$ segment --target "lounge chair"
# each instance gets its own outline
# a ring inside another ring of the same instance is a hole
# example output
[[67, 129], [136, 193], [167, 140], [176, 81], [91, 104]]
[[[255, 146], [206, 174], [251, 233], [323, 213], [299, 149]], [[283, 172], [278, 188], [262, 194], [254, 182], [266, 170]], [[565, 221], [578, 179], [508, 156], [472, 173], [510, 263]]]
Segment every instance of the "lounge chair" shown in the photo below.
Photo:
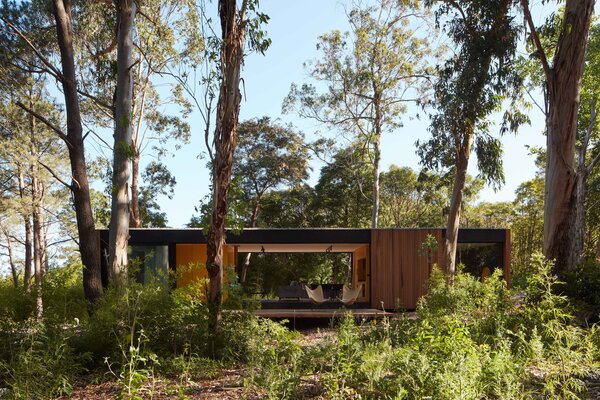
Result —
[[314, 289], [310, 289], [307, 285], [304, 287], [308, 296], [310, 300], [313, 304], [320, 304], [324, 303], [327, 299], [324, 298], [323, 289], [321, 285], [319, 285]]
[[342, 298], [339, 299], [344, 305], [349, 306], [353, 304], [358, 298], [362, 290], [363, 283], [362, 285], [362, 283], [357, 286], [358, 287], [352, 288], [351, 288], [345, 284], [344, 284], [342, 292]]

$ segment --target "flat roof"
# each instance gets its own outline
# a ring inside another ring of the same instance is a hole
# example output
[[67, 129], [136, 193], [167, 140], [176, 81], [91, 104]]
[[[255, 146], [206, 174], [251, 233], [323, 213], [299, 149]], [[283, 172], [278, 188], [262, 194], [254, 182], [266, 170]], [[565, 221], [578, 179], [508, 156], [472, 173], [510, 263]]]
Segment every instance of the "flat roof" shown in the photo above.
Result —
[[[226, 243], [256, 249], [256, 247], [251, 245], [281, 244], [314, 245], [319, 244], [336, 245], [345, 245], [349, 248], [354, 245], [371, 243], [371, 228], [245, 228], [241, 231], [235, 231], [228, 229], [226, 233]], [[206, 243], [206, 237], [202, 228], [131, 228], [130, 233], [130, 243], [139, 244], [185, 243]], [[507, 229], [501, 228], [460, 228], [458, 236], [458, 243], [502, 243], [506, 241]], [[441, 230], [444, 237], [446, 228], [377, 228], [377, 230]], [[108, 243], [108, 229], [99, 229], [100, 237], [103, 242]]]

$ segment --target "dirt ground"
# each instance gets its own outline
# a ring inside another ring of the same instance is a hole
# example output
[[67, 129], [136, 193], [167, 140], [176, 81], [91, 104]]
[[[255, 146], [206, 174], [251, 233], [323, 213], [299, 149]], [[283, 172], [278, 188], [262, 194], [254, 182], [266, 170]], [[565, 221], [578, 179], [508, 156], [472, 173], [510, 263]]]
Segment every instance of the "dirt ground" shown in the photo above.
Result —
[[[205, 399], [209, 400], [218, 399], [246, 399], [251, 400], [260, 399], [264, 397], [257, 389], [244, 385], [244, 371], [242, 365], [222, 370], [220, 375], [215, 378], [182, 382], [162, 377], [158, 378], [144, 386], [141, 391], [137, 393], [141, 398], [161, 400], [168, 399]], [[114, 381], [92, 384], [83, 380], [74, 384], [72, 396], [61, 398], [65, 400], [111, 400], [117, 398], [119, 394], [119, 387]], [[333, 328], [326, 326], [319, 326], [297, 327], [301, 335], [298, 339], [298, 344], [304, 348], [314, 346], [334, 336], [336, 332]], [[301, 397], [307, 399], [320, 399], [327, 398], [324, 394], [324, 389], [317, 376], [309, 376], [302, 379], [300, 391]], [[585, 377], [584, 380], [589, 389], [587, 398], [600, 400], [600, 371]]]
[[[161, 377], [143, 387], [138, 395], [145, 399], [154, 399], [158, 400], [183, 398], [192, 399], [205, 399], [209, 400], [218, 399], [228, 400], [233, 399], [246, 399], [251, 400], [263, 398], [260, 392], [244, 385], [244, 371], [241, 366], [226, 369], [216, 378], [184, 382], [178, 382], [172, 379]], [[72, 396], [60, 398], [66, 400], [111, 400], [117, 398], [119, 391], [118, 384], [112, 381], [92, 384], [83, 380], [74, 384]], [[298, 340], [298, 344], [303, 347], [315, 346], [324, 340], [335, 335], [335, 330], [326, 326], [314, 326], [300, 327], [299, 331], [301, 335]], [[321, 398], [323, 388], [316, 377], [305, 377], [302, 382], [301, 392], [308, 398]]]

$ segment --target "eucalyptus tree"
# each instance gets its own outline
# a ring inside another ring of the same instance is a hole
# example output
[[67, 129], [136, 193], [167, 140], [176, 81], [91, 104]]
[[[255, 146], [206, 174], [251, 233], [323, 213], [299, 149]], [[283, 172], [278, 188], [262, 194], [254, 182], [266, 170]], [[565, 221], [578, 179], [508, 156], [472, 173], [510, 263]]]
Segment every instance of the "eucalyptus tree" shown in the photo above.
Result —
[[554, 269], [558, 272], [572, 271], [577, 257], [573, 243], [575, 239], [573, 210], [576, 197], [576, 165], [574, 156], [577, 137], [577, 123], [581, 85], [585, 62], [585, 55], [595, 0], [567, 0], [564, 4], [563, 16], [556, 26], [556, 44], [549, 49], [543, 45], [540, 33], [532, 18], [528, 0], [520, 0], [521, 6], [529, 31], [529, 38], [535, 50], [535, 57], [539, 58], [543, 72], [547, 143], [547, 160], [545, 180], [544, 225], [544, 254], [547, 258], [556, 260]]
[[176, 184], [176, 179], [166, 167], [164, 164], [157, 162], [149, 162], [142, 173], [142, 179], [145, 183], [140, 188], [139, 204], [140, 220], [141, 226], [148, 227], [156, 227], [163, 228], [167, 227], [167, 217], [166, 213], [161, 211], [157, 199], [159, 195], [166, 196], [171, 199], [174, 194], [174, 188]]
[[[166, 1], [150, 0], [136, 3], [139, 9], [133, 32], [132, 67], [133, 86], [131, 108], [131, 144], [126, 148], [131, 167], [130, 182], [131, 197], [129, 205], [130, 227], [141, 227], [140, 210], [141, 185], [140, 179], [143, 169], [140, 165], [143, 155], [149, 155], [158, 160], [171, 153], [169, 148], [178, 148], [189, 141], [190, 129], [184, 119], [190, 113], [190, 104], [182, 95], [181, 85], [175, 80], [170, 79], [172, 70], [188, 63], [202, 62], [197, 54], [203, 45], [202, 35], [197, 35], [198, 21], [194, 0], [172, 0]], [[81, 13], [81, 19], [88, 27], [81, 39], [84, 43], [80, 53], [82, 85], [92, 95], [84, 104], [90, 129], [96, 136], [100, 146], [116, 152], [113, 146], [101, 138], [101, 133], [96, 133], [96, 128], [106, 128], [115, 124], [113, 109], [114, 96], [117, 86], [116, 68], [118, 23], [115, 7], [109, 7], [103, 3], [88, 3]], [[178, 106], [182, 115], [165, 112], [165, 103]], [[160, 85], [169, 89], [159, 90]]]
[[[134, 49], [135, 71], [133, 110], [131, 195], [131, 227], [144, 227], [142, 215], [145, 211], [140, 209], [140, 204], [144, 199], [145, 194], [139, 183], [141, 157], [150, 150], [153, 156], [158, 160], [171, 153], [169, 146], [178, 149], [181, 145], [189, 142], [190, 128], [185, 119], [191, 111], [191, 105], [184, 95], [184, 90], [179, 80], [174, 78], [172, 71], [185, 68], [192, 64], [201, 63], [205, 37], [199, 33], [201, 24], [195, 2], [191, 0], [176, 0], [164, 1], [155, 0], [141, 3], [142, 15], [137, 22], [136, 48]], [[169, 114], [164, 111], [165, 102], [178, 106], [180, 114]], [[168, 98], [159, 89], [160, 83], [169, 85]], [[163, 163], [162, 168], [167, 168]]]
[[[238, 141], [234, 157], [233, 178], [238, 180], [244, 202], [249, 205], [249, 213], [247, 225], [252, 228], [256, 227], [262, 199], [267, 192], [285, 185], [294, 186], [301, 184], [308, 176], [308, 148], [304, 142], [304, 135], [294, 130], [291, 126], [284, 126], [272, 121], [266, 116], [259, 119], [245, 121], [240, 124], [238, 132]], [[240, 281], [245, 283], [246, 271], [252, 254], [248, 252], [240, 270]]]
[[[384, 133], [393, 131], [401, 126], [401, 116], [406, 113], [408, 102], [420, 102], [430, 74], [428, 62], [430, 51], [428, 38], [421, 37], [412, 30], [418, 22], [414, 15], [425, 14], [420, 8], [420, 1], [403, 1], [379, 0], [376, 5], [364, 7], [355, 6], [348, 14], [350, 31], [343, 33], [338, 30], [322, 35], [316, 45], [323, 55], [320, 59], [307, 64], [309, 75], [317, 84], [303, 84], [299, 89], [294, 83], [284, 103], [284, 111], [296, 110], [300, 116], [315, 120], [352, 137], [351, 141], [360, 143], [365, 149], [363, 156], [372, 166], [372, 206], [371, 227], [377, 227], [380, 207], [380, 180], [381, 138]], [[327, 89], [321, 94], [317, 88], [322, 82]]]
[[237, 142], [239, 110], [240, 112], [241, 93], [239, 88], [241, 77], [241, 67], [245, 56], [246, 44], [252, 50], [264, 53], [271, 42], [260, 29], [262, 24], [268, 22], [268, 16], [258, 11], [258, 2], [254, 0], [243, 0], [238, 8], [237, 0], [219, 0], [218, 5], [221, 33], [219, 44], [219, 61], [217, 67], [219, 75], [219, 93], [215, 113], [215, 127], [211, 142], [207, 142], [211, 153], [212, 177], [212, 210], [207, 238], [207, 258], [206, 265], [209, 277], [209, 294], [208, 299], [209, 315], [209, 330], [213, 335], [217, 332], [223, 296], [223, 248], [225, 240], [225, 226], [228, 204], [227, 196], [230, 189], [234, 155]]
[[258, 217], [258, 225], [278, 228], [282, 228], [297, 227], [295, 228], [316, 226], [313, 221], [314, 211], [313, 205], [315, 194], [314, 189], [305, 183], [305, 184], [279, 190], [274, 190], [267, 193], [262, 202], [261, 212]]
[[[519, 78], [512, 63], [517, 44], [518, 31], [511, 11], [513, 0], [477, 0], [473, 1], [430, 2], [437, 5], [437, 17], [455, 46], [454, 54], [438, 69], [439, 77], [434, 87], [435, 91], [434, 103], [439, 113], [432, 115], [431, 131], [432, 137], [428, 141], [418, 143], [418, 151], [423, 165], [428, 168], [449, 171], [454, 180], [448, 216], [445, 244], [446, 271], [450, 274], [455, 273], [455, 262], [460, 213], [470, 156], [473, 149], [476, 153], [479, 171], [489, 184], [500, 185], [504, 179], [501, 161], [502, 150], [500, 141], [491, 135], [489, 116], [500, 107], [505, 96], [514, 92], [519, 85]], [[517, 121], [524, 116], [516, 115], [509, 121]], [[514, 124], [509, 124], [508, 128], [515, 128]]]
[[130, 176], [130, 164], [132, 141], [132, 113], [133, 91], [133, 54], [134, 44], [133, 39], [134, 23], [137, 11], [137, 5], [135, 0], [120, 0], [116, 2], [117, 33], [116, 84], [114, 102], [114, 130], [112, 191], [111, 202], [111, 218], [109, 226], [109, 258], [110, 276], [113, 283], [120, 283], [126, 279], [129, 230], [129, 205], [128, 184]]
[[594, 171], [600, 160], [600, 128], [598, 124], [598, 102], [600, 98], [600, 83], [598, 79], [600, 72], [600, 25], [594, 25], [590, 31], [585, 60], [585, 68], [582, 78], [577, 124], [576, 141], [576, 176], [574, 196], [574, 203], [572, 221], [572, 249], [570, 253], [569, 268], [573, 268], [583, 261], [585, 253], [586, 233], [586, 215], [589, 208], [588, 195], [588, 179]]

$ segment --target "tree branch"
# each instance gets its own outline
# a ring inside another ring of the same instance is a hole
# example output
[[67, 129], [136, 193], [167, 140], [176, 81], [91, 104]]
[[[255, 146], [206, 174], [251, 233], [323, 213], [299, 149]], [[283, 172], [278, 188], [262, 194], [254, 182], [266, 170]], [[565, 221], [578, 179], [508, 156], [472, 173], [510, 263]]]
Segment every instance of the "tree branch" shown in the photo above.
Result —
[[463, 10], [457, 2], [453, 0], [444, 0], [444, 1], [453, 7], [460, 13], [464, 23], [471, 36], [475, 36], [475, 33], [465, 14]]
[[79, 89], [77, 89], [77, 92], [83, 96], [93, 101], [100, 106], [103, 107], [112, 112], [114, 112], [114, 111], [113, 107], [104, 102], [97, 97], [90, 94]]
[[33, 116], [55, 132], [67, 145], [67, 146], [71, 148], [73, 147], [69, 141], [68, 138], [61, 129], [41, 115], [35, 111], [29, 108], [19, 101], [16, 101], [15, 104], [19, 107]]
[[48, 166], [38, 159], [38, 163], [41, 165], [57, 180], [70, 190], [73, 190], [73, 186], [69, 184], [68, 184], [63, 180]]
[[596, 105], [597, 100], [598, 99], [594, 98], [591, 105], [590, 112], [590, 118], [587, 130], [582, 145], [584, 149], [587, 149], [590, 139], [595, 127], [596, 123], [596, 112], [597, 114]]
[[64, 81], [64, 77], [62, 73], [43, 55], [41, 53], [33, 44], [19, 29], [2, 17], [0, 17], [0, 20], [6, 25], [14, 31], [16, 35], [20, 37], [42, 62], [44, 64], [50, 69], [61, 82]]
[[531, 39], [538, 53], [544, 72], [547, 81], [550, 81], [551, 77], [551, 69], [549, 65], [547, 57], [536, 30], [532, 18], [529, 8], [529, 0], [520, 0], [524, 15], [526, 21], [528, 25], [531, 32]]

